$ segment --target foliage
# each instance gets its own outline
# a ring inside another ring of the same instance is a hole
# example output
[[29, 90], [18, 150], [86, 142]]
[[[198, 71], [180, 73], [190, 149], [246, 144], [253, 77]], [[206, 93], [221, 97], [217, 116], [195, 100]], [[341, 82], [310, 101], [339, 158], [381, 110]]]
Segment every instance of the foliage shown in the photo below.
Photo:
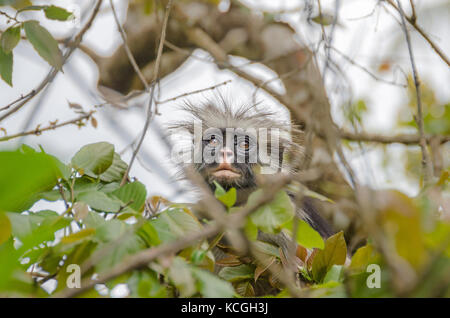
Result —
[[0, 5], [11, 4], [18, 9], [14, 18], [13, 24], [9, 27], [1, 34], [0, 43], [0, 74], [3, 80], [12, 87], [13, 85], [12, 79], [13, 67], [13, 50], [17, 45], [21, 38], [21, 30], [23, 29], [27, 40], [39, 55], [52, 66], [58, 70], [62, 70], [63, 58], [62, 53], [58, 46], [58, 43], [47, 29], [40, 25], [39, 21], [33, 20], [21, 21], [17, 17], [20, 13], [28, 11], [43, 11], [47, 19], [59, 21], [67, 21], [74, 17], [72, 14], [63, 8], [52, 5], [33, 5], [29, 3], [26, 5], [19, 5], [19, 2], [30, 2], [28, 1], [12, 1], [7, 3], [0, 2]]
[[[336, 203], [325, 196], [302, 186], [292, 184], [276, 193], [271, 201], [252, 211], [240, 226], [252, 253], [244, 256], [228, 246], [225, 233], [215, 233], [215, 237], [204, 237], [189, 245], [160, 254], [151, 261], [105, 282], [106, 292], [96, 288], [80, 293], [81, 297], [108, 297], [117, 285], [126, 284], [130, 297], [219, 297], [288, 296], [289, 292], [282, 280], [281, 274], [294, 270], [305, 296], [332, 297], [450, 296], [450, 224], [444, 210], [448, 204], [448, 190], [449, 170], [444, 168], [437, 181], [413, 199], [395, 190], [376, 191], [367, 232], [368, 240], [352, 254], [342, 231], [324, 239], [306, 221], [296, 218], [289, 192], [299, 193], [327, 203], [334, 207]], [[73, 264], [81, 266], [83, 280], [109, 273], [144, 252], [157, 251], [205, 231], [214, 221], [200, 219], [192, 205], [171, 202], [161, 197], [149, 197], [147, 187], [136, 179], [123, 178], [128, 166], [110, 143], [100, 142], [82, 147], [67, 164], [41, 149], [37, 150], [25, 145], [13, 151], [0, 151], [0, 296], [48, 297], [67, 290]], [[0, 0], [0, 6], [9, 5], [15, 9], [15, 15], [8, 17], [7, 26], [0, 37], [0, 77], [12, 87], [14, 51], [21, 40], [28, 42], [43, 60], [56, 70], [62, 71], [65, 58], [58, 42], [48, 30], [35, 20], [23, 20], [23, 12], [32, 11], [41, 12], [48, 20], [67, 21], [74, 17], [66, 9], [51, 5], [34, 5], [29, 1]], [[448, 103], [440, 103], [431, 88], [422, 82], [425, 133], [450, 135], [450, 108]], [[227, 191], [216, 183], [215, 196], [224, 206], [229, 216], [247, 209], [265, 197], [264, 188], [253, 191], [245, 207], [235, 207], [238, 192], [233, 187]], [[398, 120], [398, 126], [415, 130], [416, 90], [410, 77], [408, 88], [408, 109], [403, 109]], [[368, 108], [363, 99], [344, 107], [344, 118], [355, 128], [361, 128]], [[259, 239], [261, 234], [290, 236], [297, 244], [293, 252]], [[420, 154], [413, 149], [408, 149], [406, 168], [412, 173], [420, 171]], [[134, 0], [143, 3], [146, 15], [163, 9], [162, 3], [149, 0]], [[318, 25], [327, 26], [332, 24], [333, 16], [321, 14], [310, 19]], [[69, 107], [85, 114], [79, 104], [69, 103]], [[204, 0], [216, 6], [220, 1]], [[97, 121], [91, 116], [92, 124], [96, 128]], [[275, 20], [270, 14], [264, 14], [265, 18]], [[54, 289], [49, 285], [50, 281], [56, 283]], [[410, 280], [400, 275], [404, 271]]]
[[[82, 265], [91, 260], [93, 266], [83, 272], [83, 278], [107, 272], [140, 251], [169, 243], [202, 231], [207, 225], [198, 220], [190, 206], [182, 204], [173, 204], [159, 197], [147, 198], [146, 187], [138, 181], [131, 181], [119, 186], [127, 167], [110, 143], [100, 142], [82, 147], [67, 165], [42, 150], [38, 151], [24, 145], [16, 151], [0, 152], [0, 167], [9, 167], [0, 169], [0, 259], [0, 294], [43, 297], [64, 290], [70, 273], [67, 269], [70, 264]], [[217, 247], [226, 251], [226, 256], [216, 260], [211, 250], [214, 241], [203, 240], [176, 253], [167, 254], [140, 269], [125, 273], [105, 284], [110, 292], [119, 284], [126, 284], [131, 297], [210, 297], [259, 296], [276, 293], [284, 293], [276, 275], [287, 266], [285, 252], [276, 246], [257, 240], [257, 232], [278, 233], [282, 231], [291, 235], [297, 221], [297, 241], [300, 245], [297, 250], [298, 270], [307, 291], [316, 296], [389, 296], [395, 294], [392, 283], [385, 279], [391, 274], [384, 258], [370, 243], [358, 249], [349, 263], [347, 259], [347, 246], [341, 231], [325, 241], [305, 222], [294, 219], [291, 201], [285, 192], [281, 190], [272, 202], [261, 207], [248, 217], [245, 229], [257, 256], [255, 260], [240, 256], [216, 240]], [[450, 234], [450, 225], [441, 221], [425, 222], [424, 213], [429, 213], [431, 203], [426, 196], [414, 200], [396, 191], [390, 191], [384, 195], [388, 200], [379, 206], [380, 224], [399, 255], [419, 273], [428, 267], [430, 257], [438, 257], [440, 269], [431, 273], [427, 279], [438, 280], [450, 263], [450, 248], [442, 249]], [[382, 289], [371, 290], [366, 285], [368, 264], [379, 264], [382, 269]], [[226, 191], [217, 186], [216, 197], [235, 214], [235, 190]], [[63, 202], [64, 209], [36, 210], [32, 209], [41, 200]], [[432, 295], [435, 290], [420, 286], [413, 292], [419, 295]], [[259, 190], [252, 194], [247, 204], [252, 204], [263, 193]], [[80, 295], [87, 297], [102, 297], [100, 292], [93, 290]], [[53, 291], [45, 285], [46, 280], [54, 280], [58, 283]], [[146, 202], [159, 209], [149, 214]], [[262, 292], [261, 286], [271, 286]], [[218, 275], [213, 271], [220, 265]]]

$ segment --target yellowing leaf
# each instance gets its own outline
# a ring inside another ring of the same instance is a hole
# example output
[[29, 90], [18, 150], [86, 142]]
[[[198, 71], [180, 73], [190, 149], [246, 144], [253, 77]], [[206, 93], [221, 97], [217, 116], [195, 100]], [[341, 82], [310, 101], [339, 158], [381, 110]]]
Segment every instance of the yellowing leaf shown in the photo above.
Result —
[[64, 237], [61, 240], [62, 243], [65, 244], [73, 243], [81, 240], [94, 234], [96, 230], [93, 228], [85, 228], [87, 229], [80, 230], [80, 231]]
[[378, 256], [375, 250], [372, 245], [369, 244], [359, 248], [353, 255], [351, 260], [350, 269], [356, 271], [360, 272], [365, 271], [368, 265], [373, 263], [377, 263], [378, 261]]
[[347, 254], [347, 249], [346, 244], [343, 233], [342, 231], [330, 237], [326, 240], [324, 249], [318, 251], [314, 258], [312, 266], [312, 271], [313, 277], [316, 282], [322, 282], [325, 276], [330, 269], [334, 265], [343, 265], [345, 262]]
[[398, 191], [382, 191], [376, 194], [383, 198], [383, 200], [378, 200], [378, 205], [382, 226], [384, 230], [386, 238], [394, 245], [398, 254], [410, 263], [413, 267], [418, 268], [423, 264], [426, 259], [426, 253], [425, 249], [424, 238], [421, 234], [423, 232], [421, 222], [421, 213], [413, 200], [404, 194]]

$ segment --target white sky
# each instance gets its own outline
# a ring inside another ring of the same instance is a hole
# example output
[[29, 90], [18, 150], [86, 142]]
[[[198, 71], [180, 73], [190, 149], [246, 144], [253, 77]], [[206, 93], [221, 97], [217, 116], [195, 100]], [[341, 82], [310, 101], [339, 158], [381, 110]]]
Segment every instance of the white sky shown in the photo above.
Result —
[[[357, 20], [349, 20], [370, 14], [377, 0], [342, 0], [339, 25], [335, 31], [333, 45], [360, 64], [374, 71], [386, 57], [391, 57], [406, 73], [410, 73], [410, 66], [403, 35], [392, 17], [380, 8], [372, 16]], [[126, 111], [119, 111], [109, 107], [99, 111], [96, 117], [99, 123], [98, 128], [86, 127], [80, 130], [74, 125], [43, 133], [40, 137], [30, 136], [19, 141], [35, 147], [40, 144], [49, 152], [67, 162], [82, 145], [100, 141], [112, 142], [119, 152], [141, 133], [145, 118], [144, 112], [136, 108]], [[77, 50], [64, 68], [65, 74], [60, 73], [48, 89], [45, 101], [37, 115], [33, 117], [30, 128], [34, 128], [38, 124], [46, 125], [49, 120], [65, 121], [77, 117], [67, 106], [67, 100], [80, 104], [89, 110], [97, 101], [85, 90], [96, 87], [98, 73], [94, 63], [82, 53]], [[350, 80], [354, 98], [366, 100], [370, 110], [364, 126], [367, 131], [388, 134], [392, 134], [399, 106], [406, 101], [406, 93], [404, 89], [377, 82], [360, 70], [336, 56], [342, 68]], [[226, 71], [219, 71], [213, 64], [192, 60], [184, 65], [180, 70], [163, 80], [161, 88], [161, 100], [189, 91], [208, 87], [229, 79], [234, 80], [222, 90], [236, 100], [248, 101], [253, 92], [251, 85]], [[402, 145], [389, 146], [390, 151], [397, 159], [389, 169], [382, 170], [380, 152], [368, 146], [366, 155], [362, 156], [357, 152], [349, 154], [349, 159], [361, 182], [368, 183], [375, 187], [394, 187], [413, 195], [419, 188], [403, 177], [401, 171]], [[49, 71], [49, 67], [26, 42], [22, 41], [14, 51], [13, 89], [0, 80], [0, 107], [35, 88]], [[450, 101], [450, 69], [437, 56], [425, 41], [412, 32], [413, 49], [420, 77], [434, 88], [440, 102]], [[417, 1], [418, 22], [446, 54], [450, 56], [450, 2], [446, 0]], [[84, 43], [101, 55], [108, 56], [122, 43], [106, 0], [104, 6], [105, 12], [100, 14], [85, 37]], [[161, 169], [145, 170], [140, 162], [136, 162], [130, 173], [146, 185], [149, 195], [163, 195], [174, 200], [185, 199], [174, 196], [175, 192], [173, 185], [168, 184]], [[152, 128], [145, 139], [143, 151], [151, 155], [156, 162], [168, 168], [168, 173], [172, 174], [173, 170], [159, 138]], [[39, 95], [17, 113], [0, 124], [10, 134], [19, 132], [39, 99]], [[317, 42], [320, 36], [318, 25], [308, 26], [297, 13], [282, 16], [297, 28], [307, 44]], [[29, 17], [38, 16], [44, 26], [48, 27], [56, 38], [73, 31], [70, 24], [45, 20], [40, 13], [31, 13]], [[161, 115], [155, 122], [161, 125], [181, 116], [169, 103], [160, 106]], [[280, 8], [293, 8], [304, 1], [253, 1], [246, 2], [265, 6], [276, 5]], [[328, 86], [335, 119], [338, 124], [342, 124], [341, 112], [331, 93], [338, 83], [332, 80]], [[108, 114], [125, 128], [129, 136], [124, 137], [115, 126], [111, 126], [104, 117]], [[378, 75], [388, 80], [402, 81], [401, 73], [389, 71]], [[90, 0], [65, 0], [56, 2], [64, 8], [73, 3], [80, 3], [83, 8]], [[264, 68], [253, 65], [252, 70], [267, 79], [274, 76]], [[81, 76], [84, 87], [79, 87], [70, 76], [70, 69], [74, 69]], [[280, 107], [264, 93], [259, 93], [258, 97], [271, 107]], [[125, 1], [116, 1], [116, 8], [120, 10], [122, 22], [125, 17]], [[0, 149], [11, 148], [17, 145], [18, 139], [0, 144]], [[321, 0], [325, 11], [329, 8], [332, 13], [334, 1]], [[0, 16], [0, 30], [6, 30], [5, 19]], [[431, 5], [440, 5], [439, 9], [432, 11], [425, 9]], [[129, 150], [123, 157], [128, 162], [131, 155]], [[409, 12], [408, 1], [403, 1], [405, 10]], [[195, 55], [205, 56], [204, 52], [196, 50]], [[33, 1], [37, 4], [49, 1]], [[449, 155], [448, 146], [444, 156]]]

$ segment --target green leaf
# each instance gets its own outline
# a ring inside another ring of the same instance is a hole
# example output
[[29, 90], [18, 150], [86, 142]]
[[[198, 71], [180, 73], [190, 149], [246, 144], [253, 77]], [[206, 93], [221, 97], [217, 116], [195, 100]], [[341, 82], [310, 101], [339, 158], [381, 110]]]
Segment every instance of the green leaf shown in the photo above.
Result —
[[120, 201], [117, 199], [109, 196], [103, 192], [99, 191], [87, 191], [89, 192], [84, 192], [78, 195], [77, 198], [78, 200], [87, 204], [93, 209], [103, 212], [111, 212], [115, 213], [119, 211], [122, 205]]
[[153, 225], [149, 222], [145, 222], [139, 229], [136, 233], [146, 242], [148, 246], [155, 246], [160, 244], [161, 242], [160, 240], [157, 232]]
[[165, 243], [182, 237], [188, 234], [192, 234], [193, 232], [200, 231], [202, 227], [198, 220], [191, 214], [182, 209], [176, 208], [170, 208], [166, 210], [159, 214], [157, 218], [150, 221], [156, 230], [161, 241]]
[[424, 242], [424, 238], [420, 234], [422, 231], [421, 213], [413, 199], [398, 191], [392, 190], [387, 190], [383, 192], [383, 199], [377, 202], [382, 227], [383, 225], [385, 240], [394, 246], [398, 255], [406, 260], [413, 266], [418, 269], [424, 265], [427, 255]]
[[108, 242], [116, 240], [125, 234], [125, 233], [127, 229], [127, 225], [125, 222], [115, 219], [111, 219], [113, 220], [108, 220], [96, 228], [96, 230], [95, 237], [98, 239], [102, 242]]
[[254, 224], [250, 218], [247, 218], [247, 219], [246, 223], [244, 227], [244, 231], [248, 239], [252, 240], [256, 240], [258, 235], [258, 229], [256, 225]]
[[108, 169], [111, 165], [113, 161], [114, 155], [114, 147], [112, 144], [105, 142], [97, 142], [99, 143], [90, 144], [82, 147], [75, 155], [72, 159], [72, 165], [78, 169], [82, 169], [87, 172], [91, 172], [97, 175], [101, 174]]
[[1, 47], [0, 49], [0, 75], [3, 80], [9, 85], [12, 86], [12, 80], [13, 60], [13, 54], [12, 52], [8, 53], [5, 53]]
[[0, 244], [2, 244], [8, 240], [11, 235], [12, 231], [12, 228], [11, 223], [8, 217], [5, 213], [0, 211]]
[[67, 11], [63, 8], [52, 5], [50, 6], [45, 7], [44, 11], [47, 18], [50, 19], [54, 20], [65, 21], [72, 17], [72, 13]]
[[214, 194], [217, 199], [223, 203], [229, 208], [230, 208], [235, 204], [237, 196], [236, 194], [236, 190], [235, 188], [231, 188], [228, 192], [216, 181], [214, 181], [215, 189], [215, 190]]
[[129, 233], [118, 239], [114, 246], [114, 249], [110, 250], [109, 254], [105, 255], [102, 259], [96, 266], [96, 270], [100, 272], [105, 271], [120, 263], [124, 261], [126, 257], [135, 253], [145, 248], [145, 244], [143, 242], [141, 238], [133, 233]]
[[29, 11], [38, 11], [43, 9], [48, 6], [38, 5], [31, 5], [31, 3], [30, 1], [30, 5], [24, 6], [21, 7], [18, 11], [18, 12]]
[[252, 242], [252, 246], [255, 248], [255, 252], [265, 254], [270, 256], [274, 256], [278, 258], [280, 258], [280, 252], [279, 247], [276, 246], [269, 243], [264, 242], [260, 241], [254, 241], [256, 242]]
[[204, 250], [200, 250], [196, 249], [192, 252], [190, 260], [193, 264], [198, 265], [204, 260], [207, 253], [208, 252]]
[[135, 297], [148, 298], [164, 298], [168, 297], [167, 295], [166, 288], [159, 283], [156, 273], [148, 271], [144, 271], [134, 271], [129, 279], [128, 278], [127, 284], [130, 290], [130, 296], [134, 298]]
[[125, 162], [121, 159], [119, 154], [115, 153], [114, 154], [113, 161], [110, 167], [100, 175], [100, 180], [106, 182], [121, 181], [126, 170], [128, 166], [126, 162]]
[[[294, 213], [293, 206], [289, 197], [284, 191], [279, 191], [272, 202], [257, 209], [250, 217], [253, 223], [264, 232], [269, 233], [278, 233], [281, 229], [283, 225], [292, 220]], [[247, 205], [252, 205], [264, 194], [262, 188], [252, 193], [249, 197]]]
[[231, 284], [218, 278], [210, 272], [196, 268], [191, 268], [192, 273], [197, 280], [198, 287], [201, 293], [204, 297], [213, 298], [229, 298], [234, 296], [235, 292]]
[[327, 273], [325, 277], [324, 278], [323, 283], [325, 284], [332, 281], [339, 282], [343, 281], [342, 280], [343, 270], [343, 266], [341, 265], [333, 265]]
[[24, 29], [28, 40], [29, 40], [33, 47], [41, 57], [58, 70], [61, 70], [63, 62], [63, 57], [57, 42], [49, 32], [45, 28], [40, 25], [38, 21], [31, 20], [23, 23]]
[[245, 264], [240, 265], [231, 267], [225, 267], [220, 271], [218, 275], [223, 279], [224, 279], [230, 282], [235, 282], [239, 281], [253, 279], [255, 270], [254, 266], [252, 266]]
[[11, 52], [19, 42], [20, 40], [20, 32], [21, 26], [16, 26], [18, 27], [12, 27], [8, 28], [5, 32], [4, 31], [1, 37], [1, 44], [3, 51], [7, 54]]
[[[438, 221], [434, 229], [430, 233], [426, 233], [424, 237], [425, 242], [428, 247], [432, 249], [436, 249], [438, 250], [444, 246], [445, 242], [450, 236], [450, 223], [443, 221]], [[448, 243], [444, 253], [446, 257], [450, 259], [450, 245]]]
[[352, 257], [350, 266], [349, 267], [351, 270], [359, 272], [365, 272], [368, 265], [372, 263], [378, 263], [379, 261], [377, 256], [378, 256], [372, 245], [368, 244], [362, 247], [361, 247], [356, 251]]
[[[231, 188], [230, 190], [225, 193], [221, 195], [217, 195], [217, 192], [216, 193], [216, 198], [224, 204], [229, 208], [230, 208], [235, 204], [237, 196], [237, 193], [235, 188]], [[216, 190], [217, 191], [217, 187]]]
[[216, 188], [215, 189], [215, 193], [214, 193], [216, 198], [225, 194], [226, 192], [224, 188], [216, 181], [214, 181], [214, 184]]
[[110, 193], [114, 196], [119, 199], [120, 199], [123, 204], [122, 206], [128, 205], [123, 211], [126, 211], [128, 207], [137, 212], [141, 212], [143, 210], [146, 197], [146, 188], [141, 182], [135, 181], [136, 182], [129, 183]]
[[183, 258], [177, 256], [173, 261], [169, 269], [168, 274], [169, 279], [173, 282], [176, 287], [180, 292], [180, 297], [189, 297], [194, 295], [197, 291], [194, 278], [191, 272], [191, 267], [185, 262]]
[[[99, 250], [106, 247], [107, 253], [103, 255], [102, 259], [96, 266], [96, 270], [99, 272], [109, 269], [113, 266], [121, 262], [129, 255], [133, 254], [146, 247], [143, 239], [131, 230], [130, 226], [124, 222], [116, 219], [108, 220], [107, 221], [98, 219], [97, 220], [89, 219], [89, 215], [86, 219], [86, 223], [95, 228], [95, 240], [100, 243]], [[112, 250], [110, 243], [114, 244], [114, 248]], [[94, 215], [90, 215], [91, 217], [96, 218]]]
[[61, 243], [65, 244], [69, 244], [83, 240], [92, 236], [95, 234], [96, 230], [92, 228], [86, 228], [74, 233], [64, 237], [61, 239]]
[[7, 211], [19, 212], [27, 209], [39, 199], [38, 194], [41, 192], [50, 190], [56, 185], [58, 176], [60, 172], [55, 163], [52, 157], [42, 153], [25, 153], [15, 152], [0, 152], [0, 209]]
[[[324, 249], [324, 243], [323, 239], [320, 234], [309, 225], [306, 221], [302, 220], [298, 220], [296, 239], [297, 243], [306, 248], [315, 248]], [[292, 232], [293, 230], [293, 221], [286, 224], [286, 228]]]
[[18, 254], [13, 244], [13, 239], [9, 239], [9, 240], [0, 245], [0, 257], [2, 261], [0, 263], [0, 290], [3, 291], [9, 289], [12, 276], [16, 273], [19, 266], [18, 258]]
[[85, 219], [83, 219], [83, 223], [88, 227], [95, 228], [97, 228], [104, 224], [106, 221], [99, 213], [90, 211]]
[[[56, 280], [59, 282], [55, 291], [59, 291], [64, 289], [67, 285], [66, 286], [67, 279], [72, 273], [66, 269], [67, 267], [73, 264], [81, 265], [94, 251], [98, 243], [88, 240], [86, 240], [79, 244], [75, 247], [67, 257], [63, 265], [57, 273]], [[92, 275], [92, 269], [85, 273], [84, 274], [85, 276]]]
[[7, 213], [12, 225], [12, 235], [18, 238], [22, 243], [21, 249], [25, 251], [44, 242], [55, 240], [55, 232], [66, 227], [71, 223], [72, 219], [59, 216], [55, 211], [46, 211], [43, 213], [32, 213], [28, 215], [13, 213]]
[[342, 231], [330, 237], [326, 240], [324, 249], [318, 251], [313, 260], [312, 269], [313, 278], [317, 282], [321, 283], [323, 280], [326, 274], [331, 268], [334, 265], [343, 265], [345, 262], [347, 254], [347, 249], [346, 244], [343, 233]]

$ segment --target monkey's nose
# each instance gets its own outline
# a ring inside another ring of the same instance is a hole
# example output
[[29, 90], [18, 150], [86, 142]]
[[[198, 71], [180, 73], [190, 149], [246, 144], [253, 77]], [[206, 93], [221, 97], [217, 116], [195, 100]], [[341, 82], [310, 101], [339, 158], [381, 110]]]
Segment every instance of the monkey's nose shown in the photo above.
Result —
[[221, 156], [222, 158], [222, 162], [227, 163], [233, 163], [234, 158], [234, 154], [232, 150], [228, 148], [222, 148], [220, 151]]

